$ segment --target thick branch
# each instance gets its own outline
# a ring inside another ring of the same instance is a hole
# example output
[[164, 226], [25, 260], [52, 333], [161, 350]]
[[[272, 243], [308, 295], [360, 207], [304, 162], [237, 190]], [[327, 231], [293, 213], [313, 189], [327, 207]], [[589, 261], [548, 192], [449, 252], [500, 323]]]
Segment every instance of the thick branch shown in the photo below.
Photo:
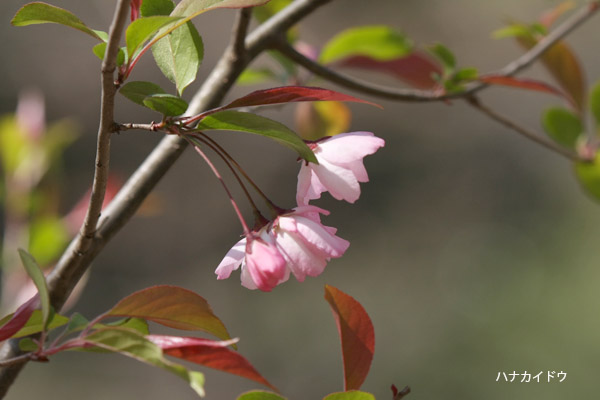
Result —
[[[116, 68], [116, 59], [123, 30], [127, 20], [130, 0], [119, 0], [110, 29], [107, 47], [101, 71], [102, 88], [100, 122], [98, 131], [97, 148], [95, 164], [95, 172], [89, 206], [84, 222], [78, 235], [62, 258], [76, 260], [86, 255], [93, 243], [96, 228], [105, 194], [108, 175], [108, 170], [110, 155], [110, 137], [114, 128], [114, 99], [116, 92], [116, 88], [114, 84], [114, 72]], [[1, 355], [3, 360], [14, 358], [23, 361], [2, 369], [0, 376], [0, 397], [4, 396], [16, 378], [28, 358], [16, 356], [19, 352], [15, 341], [11, 341], [3, 346]], [[52, 304], [56, 309], [60, 309], [67, 297], [57, 295], [53, 292], [51, 298]]]
[[[378, 97], [392, 100], [412, 102], [422, 102], [437, 101], [468, 97], [480, 90], [486, 88], [490, 84], [480, 83], [473, 83], [461, 92], [447, 94], [430, 91], [384, 87], [363, 81], [332, 70], [305, 56], [298, 52], [286, 41], [281, 37], [271, 45], [277, 50], [290, 59], [315, 74], [331, 82], [347, 88]], [[593, 2], [579, 10], [520, 57], [493, 74], [496, 75], [511, 76], [521, 71], [529, 66], [540, 57], [553, 45], [579, 26], [598, 11], [600, 2]]]

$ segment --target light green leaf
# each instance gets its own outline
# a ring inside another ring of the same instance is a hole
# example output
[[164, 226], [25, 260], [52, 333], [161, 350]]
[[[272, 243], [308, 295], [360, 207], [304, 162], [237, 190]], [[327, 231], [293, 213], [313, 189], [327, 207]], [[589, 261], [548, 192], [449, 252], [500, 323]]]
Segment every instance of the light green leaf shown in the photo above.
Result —
[[95, 38], [102, 41], [106, 41], [106, 36], [100, 31], [93, 30], [86, 26], [80, 19], [70, 12], [64, 9], [40, 2], [35, 2], [25, 5], [20, 9], [10, 23], [15, 26], [25, 26], [34, 24], [55, 23], [74, 28]]
[[26, 338], [20, 340], [19, 343], [19, 349], [24, 352], [30, 352], [37, 351], [39, 347], [39, 344], [35, 343], [31, 338], [26, 337]]
[[272, 0], [262, 6], [254, 7], [252, 11], [255, 17], [260, 23], [264, 22], [292, 3], [292, 0]]
[[187, 110], [188, 106], [187, 102], [181, 98], [173, 95], [167, 94], [156, 94], [145, 97], [143, 101], [143, 105], [151, 109], [159, 112], [166, 116], [177, 116], [183, 114]]
[[600, 81], [596, 82], [590, 90], [589, 97], [590, 109], [598, 127], [600, 127]]
[[194, 81], [203, 58], [204, 52], [202, 39], [192, 23], [188, 22], [175, 30], [152, 46], [152, 52], [155, 60], [158, 66], [167, 78], [176, 84], [178, 93], [181, 95], [186, 87]]
[[[38, 310], [34, 310], [31, 316], [25, 325], [16, 333], [11, 338], [18, 338], [31, 335], [37, 333], [41, 332], [44, 328], [43, 321], [43, 316], [42, 312]], [[63, 326], [69, 322], [69, 318], [58, 314], [54, 314], [50, 320], [47, 325], [47, 330], [51, 330]]]
[[38, 292], [42, 309], [42, 321], [44, 326], [47, 326], [50, 315], [50, 300], [47, 286], [44, 274], [31, 254], [22, 249], [18, 249], [19, 253], [22, 262], [28, 274], [38, 290]]
[[204, 396], [204, 377], [201, 373], [187, 370], [184, 366], [177, 364], [166, 359], [163, 356], [162, 350], [139, 333], [127, 329], [111, 328], [109, 329], [102, 329], [94, 332], [84, 338], [85, 341], [105, 350], [119, 353], [126, 356], [151, 365], [162, 368], [175, 374], [188, 382], [193, 390], [200, 396]]
[[596, 201], [600, 201], [600, 153], [598, 153], [592, 162], [575, 162], [575, 173], [580, 183], [587, 193], [593, 197]]
[[437, 43], [429, 48], [430, 52], [441, 62], [447, 75], [454, 70], [456, 66], [456, 62], [454, 54], [446, 47], [440, 43]]
[[256, 69], [246, 68], [238, 78], [236, 82], [239, 85], [250, 85], [259, 84], [264, 82], [270, 79], [276, 79], [277, 77], [274, 72], [267, 68]]
[[149, 330], [148, 323], [144, 319], [138, 318], [126, 318], [110, 323], [104, 325], [106, 326], [117, 327], [131, 329], [136, 331], [143, 335], [149, 335]]
[[169, 15], [173, 10], [175, 6], [172, 0], [143, 0], [140, 9], [141, 16], [145, 17], [161, 15]]
[[375, 400], [375, 398], [372, 394], [360, 391], [349, 391], [343, 392], [333, 393], [325, 397], [323, 400]]
[[575, 149], [578, 138], [580, 137], [584, 130], [582, 123], [579, 117], [567, 109], [556, 107], [545, 111], [542, 116], [542, 124], [544, 129], [549, 136], [558, 143], [571, 149]]
[[454, 74], [453, 78], [456, 82], [460, 82], [474, 80], [478, 78], [478, 72], [477, 68], [470, 67], [466, 67], [461, 69]]
[[55, 261], [62, 252], [68, 243], [70, 237], [64, 222], [56, 216], [49, 215], [33, 221], [30, 227], [30, 236], [29, 251], [38, 260], [40, 264], [46, 266], [53, 261]]
[[208, 116], [201, 120], [196, 128], [199, 130], [224, 130], [246, 132], [257, 134], [270, 138], [294, 150], [304, 159], [313, 163], [317, 163], [316, 157], [312, 151], [296, 133], [284, 125], [276, 121], [254, 114], [235, 111], [221, 111]]
[[155, 84], [150, 82], [140, 81], [132, 81], [134, 82], [129, 82], [122, 86], [118, 92], [130, 100], [140, 105], [144, 106], [143, 100], [148, 96], [158, 94], [162, 94], [166, 93], [161, 87]]
[[79, 313], [74, 313], [70, 318], [66, 333], [71, 333], [82, 330], [91, 322], [89, 320]]
[[515, 23], [502, 28], [497, 30], [492, 33], [492, 37], [495, 39], [500, 39], [513, 37], [517, 37], [532, 38], [533, 36], [533, 32], [531, 27], [523, 24]]
[[242, 394], [235, 400], [286, 400], [285, 398], [279, 395], [272, 392], [264, 391], [253, 391]]
[[[101, 60], [103, 60], [106, 52], [107, 43], [103, 42], [98, 44], [94, 46], [92, 50], [95, 55]], [[126, 53], [125, 55], [126, 48], [120, 48], [117, 55], [117, 65], [119, 66], [123, 65], [126, 61]]]
[[330, 63], [349, 56], [367, 56], [379, 61], [386, 61], [403, 57], [409, 54], [412, 50], [412, 42], [405, 36], [389, 27], [380, 25], [382, 26], [367, 26], [349, 29], [342, 32], [329, 41], [324, 47], [320, 56], [320, 61], [325, 64]]
[[131, 23], [127, 29], [125, 36], [126, 36], [127, 52], [131, 59], [134, 59], [137, 55], [137, 53], [141, 46], [162, 28], [169, 24], [173, 24], [181, 19], [177, 17], [163, 16], [153, 16], [151, 17], [147, 17], [139, 18]]
[[261, 5], [266, 3], [270, 0], [182, 0], [176, 7], [171, 15], [176, 16], [182, 16], [187, 18], [185, 19], [190, 19], [207, 11], [216, 8], [241, 8]]

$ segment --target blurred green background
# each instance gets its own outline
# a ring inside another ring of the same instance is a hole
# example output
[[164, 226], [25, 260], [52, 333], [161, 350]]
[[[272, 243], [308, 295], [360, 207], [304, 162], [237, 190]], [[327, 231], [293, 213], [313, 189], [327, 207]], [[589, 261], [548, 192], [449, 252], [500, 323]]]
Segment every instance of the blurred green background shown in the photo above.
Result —
[[[163, 212], [153, 217], [135, 217], [94, 262], [88, 286], [75, 309], [88, 317], [96, 316], [133, 291], [156, 284], [178, 284], [204, 296], [234, 336], [240, 337], [239, 350], [289, 399], [318, 399], [343, 387], [340, 346], [332, 314], [322, 296], [325, 282], [359, 299], [371, 316], [376, 330], [376, 352], [371, 372], [363, 387], [381, 399], [391, 398], [390, 384], [412, 387], [411, 399], [596, 399], [600, 369], [599, 265], [600, 207], [580, 191], [569, 163], [485, 118], [460, 100], [448, 104], [414, 104], [379, 101], [386, 110], [353, 104], [352, 130], [369, 130], [386, 140], [386, 147], [366, 160], [371, 182], [362, 186], [363, 194], [354, 206], [325, 197], [316, 204], [333, 212], [324, 222], [339, 229], [338, 234], [352, 243], [345, 257], [331, 262], [323, 275], [300, 284], [292, 280], [267, 294], [241, 288], [238, 275], [217, 283], [213, 270], [242, 231], [218, 183], [197, 156], [188, 151], [155, 189]], [[25, 1], [1, 1], [0, 113], [14, 112], [20, 90], [38, 87], [46, 96], [48, 121], [71, 117], [81, 125], [82, 137], [66, 151], [65, 213], [91, 184], [99, 106], [99, 61], [91, 52], [93, 40], [67, 28], [49, 25], [15, 28], [8, 21]], [[406, 33], [421, 45], [441, 41], [456, 53], [460, 65], [496, 70], [522, 54], [511, 40], [494, 41], [489, 35], [511, 17], [529, 22], [560, 2], [547, 0], [433, 0], [377, 1], [336, 0], [304, 21], [300, 29], [303, 40], [318, 46], [343, 29], [356, 25], [388, 24]], [[54, 356], [49, 364], [30, 363], [8, 395], [7, 399], [192, 399], [196, 396], [176, 377], [117, 355], [72, 354]], [[217, 137], [280, 206], [293, 207], [298, 166], [295, 154], [260, 137], [224, 132]], [[541, 94], [494, 88], [481, 93], [483, 101], [540, 133], [539, 112], [558, 100]], [[222, 9], [195, 20], [205, 42], [206, 56], [199, 78], [183, 95], [189, 99], [214, 64], [229, 36], [233, 12]], [[111, 169], [125, 179], [160, 139], [158, 134], [129, 131], [113, 137]], [[572, 34], [568, 41], [579, 55], [590, 84], [600, 77], [600, 60], [597, 47], [600, 23], [598, 16]], [[52, 4], [69, 9], [94, 29], [107, 29], [115, 1], [52, 0]], [[257, 384], [205, 368], [207, 399], [232, 399]], [[495, 382], [499, 372], [566, 371], [565, 382], [516, 383]], [[118, 122], [149, 122], [158, 116], [120, 97], [116, 109]], [[149, 57], [132, 74], [132, 80], [152, 80], [175, 92]], [[293, 125], [293, 105], [268, 111], [264, 114]], [[356, 76], [386, 85], [401, 85], [378, 75], [351, 72]], [[523, 76], [549, 80], [544, 69], [536, 65]], [[256, 87], [237, 87], [228, 99], [247, 93]], [[255, 66], [270, 62], [259, 58]]]

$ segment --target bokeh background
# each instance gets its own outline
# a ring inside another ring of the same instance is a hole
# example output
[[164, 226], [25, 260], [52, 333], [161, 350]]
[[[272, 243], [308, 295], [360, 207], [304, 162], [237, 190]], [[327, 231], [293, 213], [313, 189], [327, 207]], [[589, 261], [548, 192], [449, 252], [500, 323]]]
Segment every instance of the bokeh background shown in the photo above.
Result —
[[[391, 398], [390, 384], [412, 387], [411, 399], [597, 399], [600, 365], [599, 268], [600, 206], [581, 192], [568, 162], [512, 133], [459, 101], [448, 104], [414, 104], [379, 101], [386, 110], [353, 104], [352, 130], [369, 130], [386, 139], [386, 147], [366, 160], [371, 182], [362, 186], [362, 198], [353, 206], [325, 197], [316, 204], [333, 212], [325, 221], [352, 243], [345, 257], [331, 262], [323, 275], [300, 284], [292, 279], [269, 294], [242, 289], [237, 275], [217, 283], [213, 270], [242, 231], [219, 185], [203, 162], [189, 150], [154, 191], [162, 209], [157, 215], [135, 217], [94, 262], [88, 286], [75, 309], [91, 318], [133, 291], [157, 284], [181, 285], [205, 297], [233, 335], [241, 338], [239, 349], [289, 399], [318, 399], [343, 387], [340, 346], [332, 314], [322, 295], [325, 282], [359, 299], [371, 316], [376, 330], [376, 352], [371, 372], [363, 387], [381, 399]], [[65, 154], [64, 211], [68, 211], [91, 183], [99, 104], [99, 61], [90, 50], [94, 42], [89, 37], [53, 24], [16, 29], [8, 23], [23, 1], [0, 1], [0, 113], [13, 113], [21, 90], [35, 87], [45, 94], [49, 121], [70, 117], [80, 125], [81, 137]], [[477, 66], [482, 72], [498, 69], [522, 53], [511, 40], [495, 41], [489, 35], [509, 18], [531, 21], [558, 0], [402, 0], [336, 0], [305, 20], [300, 29], [303, 40], [318, 46], [341, 30], [356, 25], [387, 24], [405, 32], [421, 45], [441, 41], [456, 53], [460, 66]], [[177, 377], [117, 355], [72, 354], [59, 354], [47, 364], [28, 364], [7, 399], [192, 399], [196, 396]], [[298, 165], [295, 154], [262, 138], [236, 133], [222, 133], [217, 138], [249, 171], [269, 195], [282, 206], [293, 206]], [[481, 99], [525, 125], [540, 131], [540, 110], [559, 101], [541, 94], [495, 88], [482, 92]], [[207, 53], [198, 80], [184, 95], [189, 99], [213, 66], [229, 36], [233, 12], [222, 9], [196, 19]], [[161, 138], [156, 134], [129, 131], [113, 137], [111, 170], [125, 179]], [[597, 16], [567, 39], [579, 55], [590, 83], [600, 78], [600, 60], [597, 47], [600, 22]], [[69, 9], [94, 29], [107, 29], [116, 1], [52, 0], [52, 4]], [[207, 399], [232, 399], [257, 384], [205, 368]], [[564, 383], [496, 383], [498, 372], [566, 371]], [[121, 97], [117, 100], [118, 121], [147, 122], [158, 117]], [[153, 81], [175, 92], [148, 56], [130, 78]], [[293, 125], [293, 105], [264, 112], [268, 116]], [[352, 72], [357, 76], [387, 85], [401, 85], [386, 77]], [[534, 66], [524, 76], [549, 79], [543, 67]], [[237, 87], [228, 98], [246, 93], [259, 87]], [[259, 58], [255, 66], [270, 62]]]

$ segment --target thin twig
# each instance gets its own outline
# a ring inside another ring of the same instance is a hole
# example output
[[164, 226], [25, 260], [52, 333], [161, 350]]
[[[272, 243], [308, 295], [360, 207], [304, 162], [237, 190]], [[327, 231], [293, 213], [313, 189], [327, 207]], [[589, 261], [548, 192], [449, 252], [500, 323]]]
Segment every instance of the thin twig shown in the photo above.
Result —
[[561, 147], [539, 135], [533, 131], [521, 126], [507, 117], [484, 105], [476, 97], [471, 97], [467, 99], [469, 104], [492, 119], [513, 130], [530, 140], [564, 157], [572, 161], [585, 161], [577, 154]]
[[239, 10], [236, 20], [234, 24], [234, 29], [232, 33], [232, 45], [233, 53], [237, 59], [244, 59], [246, 56], [246, 48], [245, 41], [252, 14], [252, 8], [246, 8]]
[[[412, 102], [422, 102], [439, 101], [467, 97], [489, 86], [485, 83], [475, 83], [468, 85], [464, 91], [453, 93], [440, 93], [436, 91], [432, 91], [385, 87], [366, 82], [332, 70], [305, 56], [297, 51], [283, 38], [279, 37], [272, 43], [272, 47], [296, 63], [302, 66], [311, 72], [331, 82], [347, 88], [371, 95], [392, 100]], [[582, 24], [600, 9], [600, 2], [595, 1], [580, 9], [523, 55], [492, 74], [504, 76], [512, 76], [529, 66], [541, 56], [553, 45]]]
[[[108, 42], [104, 59], [101, 69], [102, 88], [100, 122], [98, 131], [97, 148], [94, 177], [88, 210], [79, 233], [60, 260], [70, 260], [75, 263], [84, 257], [92, 245], [104, 198], [107, 184], [110, 153], [110, 137], [114, 129], [114, 99], [116, 92], [116, 88], [114, 84], [114, 74], [121, 36], [128, 17], [130, 0], [119, 0], [116, 7], [109, 33]], [[25, 364], [25, 358], [20, 362], [2, 369], [0, 373], [0, 399], [4, 396]], [[69, 277], [74, 284], [67, 288], [61, 287], [59, 291], [55, 290], [51, 291], [51, 301], [54, 308], [58, 310], [61, 308], [72, 289], [85, 270], [80, 270]], [[19, 351], [16, 341], [12, 340], [3, 345], [1, 360], [15, 358]]]
[[117, 131], [136, 130], [157, 131], [158, 129], [157, 125], [153, 122], [149, 124], [133, 123], [116, 124], [115, 129]]

